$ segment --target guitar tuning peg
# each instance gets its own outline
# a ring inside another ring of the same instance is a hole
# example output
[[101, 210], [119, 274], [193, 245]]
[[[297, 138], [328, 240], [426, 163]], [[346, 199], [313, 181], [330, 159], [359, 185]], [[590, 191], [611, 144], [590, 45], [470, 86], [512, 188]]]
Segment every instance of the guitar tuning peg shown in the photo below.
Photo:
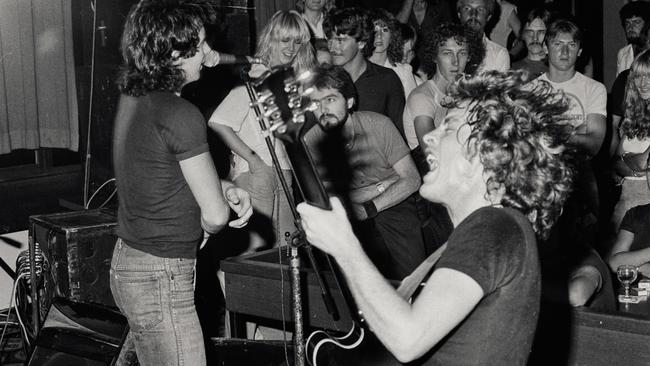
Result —
[[319, 108], [321, 103], [318, 101], [313, 101], [307, 105], [304, 110], [312, 112], [318, 109]]
[[307, 96], [314, 92], [315, 89], [312, 87], [308, 87], [310, 88], [305, 89], [302, 93], [303, 96]]
[[308, 79], [312, 76], [312, 72], [308, 70], [299, 75], [297, 79], [298, 81], [302, 82]]

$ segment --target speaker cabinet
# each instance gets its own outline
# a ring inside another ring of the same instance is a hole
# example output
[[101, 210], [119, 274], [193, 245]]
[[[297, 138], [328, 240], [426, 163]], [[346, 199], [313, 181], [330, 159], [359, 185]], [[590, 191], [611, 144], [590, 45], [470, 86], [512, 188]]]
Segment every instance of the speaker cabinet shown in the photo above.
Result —
[[[35, 216], [30, 216], [30, 234], [34, 241], [34, 245], [40, 248], [42, 255], [42, 262], [37, 265], [44, 275], [43, 285], [50, 298], [57, 296], [80, 302], [101, 304], [110, 307], [115, 305], [110, 289], [109, 280], [110, 263], [114, 246], [117, 238], [115, 234], [116, 216], [112, 211], [104, 210], [86, 210]], [[49, 303], [45, 302], [42, 311], [49, 307]], [[34, 252], [39, 255], [38, 250]]]
[[28, 362], [28, 366], [91, 366], [114, 365], [128, 331], [127, 319], [118, 312], [104, 306], [80, 303], [61, 298], [54, 298], [42, 328], [37, 337], [35, 348]]

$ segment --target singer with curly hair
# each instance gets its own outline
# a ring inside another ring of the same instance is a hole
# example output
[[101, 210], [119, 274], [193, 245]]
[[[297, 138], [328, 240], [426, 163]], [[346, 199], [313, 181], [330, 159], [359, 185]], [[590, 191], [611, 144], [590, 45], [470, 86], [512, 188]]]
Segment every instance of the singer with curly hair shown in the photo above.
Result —
[[452, 85], [449, 93], [456, 100], [443, 123], [425, 137], [429, 170], [420, 189], [421, 195], [428, 200], [442, 203], [450, 213], [454, 229], [442, 254], [420, 294], [412, 303], [402, 297], [380, 274], [363, 251], [351, 228], [340, 201], [332, 199], [333, 211], [327, 211], [305, 204], [298, 205], [309, 242], [334, 256], [346, 278], [357, 305], [371, 329], [388, 350], [401, 362], [417, 361], [429, 365], [526, 365], [537, 323], [541, 290], [537, 240], [546, 237], [572, 187], [572, 170], [567, 162], [572, 150], [564, 148], [570, 134], [570, 127], [554, 120], [554, 116], [567, 110], [567, 102], [562, 93], [554, 92], [547, 82], [527, 83], [523, 73], [490, 71], [474, 77], [464, 76]]

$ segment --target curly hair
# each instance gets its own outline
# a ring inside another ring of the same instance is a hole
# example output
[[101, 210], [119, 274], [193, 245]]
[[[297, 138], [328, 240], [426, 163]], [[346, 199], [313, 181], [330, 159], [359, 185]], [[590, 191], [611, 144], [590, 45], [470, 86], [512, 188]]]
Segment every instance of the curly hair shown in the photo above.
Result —
[[527, 217], [537, 235], [543, 239], [547, 237], [552, 226], [561, 213], [562, 207], [572, 188], [574, 175], [573, 162], [574, 150], [566, 145], [572, 131], [571, 126], [560, 122], [553, 117], [564, 113], [569, 107], [563, 92], [554, 90], [546, 81], [536, 81], [526, 84], [528, 77], [525, 71], [504, 72], [491, 71], [475, 76], [464, 75], [451, 85], [449, 94], [455, 101], [449, 102], [447, 107], [457, 107], [461, 104], [466, 105], [469, 111], [468, 123], [472, 130], [467, 141], [467, 148], [470, 156], [478, 156], [486, 174], [487, 195], [503, 191], [501, 205], [519, 210]]
[[626, 84], [625, 99], [624, 103], [625, 107], [624, 116], [619, 129], [620, 135], [631, 139], [646, 139], [650, 134], [650, 100], [642, 98], [638, 90], [635, 80], [640, 77], [647, 77], [650, 72], [650, 53], [646, 50], [637, 57], [632, 64], [630, 70]]
[[[335, 0], [327, 0], [322, 10], [322, 13], [325, 14], [336, 7]], [[296, 9], [297, 10], [301, 13], [303, 13], [305, 8], [304, 3], [305, 5], [305, 0], [297, 0], [295, 5]]]
[[373, 25], [366, 9], [357, 7], [348, 7], [350, 8], [336, 9], [332, 10], [326, 16], [323, 23], [323, 28], [327, 38], [329, 39], [337, 35], [347, 35], [353, 38], [358, 42], [364, 42], [365, 46], [362, 50], [363, 56], [367, 58], [371, 56], [374, 50], [374, 40], [375, 34]]
[[167, 0], [163, 1], [149, 0], [142, 0], [132, 7], [127, 17], [121, 41], [121, 46], [123, 62], [117, 81], [118, 87], [122, 93], [132, 96], [140, 96], [152, 91], [167, 91], [176, 92], [180, 90], [186, 78], [184, 73], [177, 63], [177, 59], [171, 56], [173, 51], [178, 51], [180, 59], [194, 56], [198, 50], [200, 30], [206, 25], [213, 23], [216, 17], [213, 7], [209, 2], [201, 0]]
[[401, 33], [400, 23], [396, 19], [393, 14], [382, 8], [374, 8], [369, 13], [370, 17], [374, 25], [386, 26], [390, 32], [390, 42], [387, 48], [387, 55], [389, 62], [393, 64], [400, 63], [403, 57], [404, 40]]
[[427, 74], [431, 75], [436, 72], [436, 60], [440, 46], [444, 45], [444, 43], [451, 39], [460, 45], [467, 45], [468, 51], [468, 58], [467, 63], [463, 72], [467, 74], [473, 74], [479, 67], [485, 55], [485, 47], [482, 41], [482, 36], [474, 31], [459, 24], [451, 23], [443, 23], [437, 27], [434, 31], [428, 34], [424, 40], [421, 64], [422, 68]]
[[310, 42], [311, 34], [308, 25], [299, 13], [293, 10], [282, 10], [275, 13], [271, 18], [262, 31], [258, 40], [256, 56], [262, 60], [268, 65], [270, 63], [273, 52], [277, 51], [278, 46], [280, 41], [288, 38], [299, 42], [300, 46], [292, 65], [298, 74], [303, 71], [315, 69], [317, 63], [315, 57], [314, 50]]

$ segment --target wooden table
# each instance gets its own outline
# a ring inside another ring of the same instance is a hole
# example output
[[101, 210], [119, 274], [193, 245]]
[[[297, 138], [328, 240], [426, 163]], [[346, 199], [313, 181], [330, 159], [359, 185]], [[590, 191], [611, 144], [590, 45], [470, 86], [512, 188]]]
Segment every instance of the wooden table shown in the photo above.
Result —
[[[293, 322], [294, 317], [291, 302], [291, 288], [287, 252], [286, 247], [283, 247], [223, 260], [221, 264], [221, 268], [225, 275], [225, 289], [226, 309], [230, 312], [231, 322], [231, 336], [236, 337], [241, 336], [241, 315], [257, 317], [288, 322]], [[304, 327], [315, 327], [342, 331], [346, 331], [351, 327], [352, 321], [348, 305], [336, 283], [333, 273], [329, 270], [323, 271], [324, 280], [331, 292], [339, 314], [339, 320], [334, 320], [327, 310], [321, 296], [320, 288], [313, 270], [307, 258], [301, 256], [301, 279]], [[325, 268], [324, 261], [320, 262], [323, 269]]]

